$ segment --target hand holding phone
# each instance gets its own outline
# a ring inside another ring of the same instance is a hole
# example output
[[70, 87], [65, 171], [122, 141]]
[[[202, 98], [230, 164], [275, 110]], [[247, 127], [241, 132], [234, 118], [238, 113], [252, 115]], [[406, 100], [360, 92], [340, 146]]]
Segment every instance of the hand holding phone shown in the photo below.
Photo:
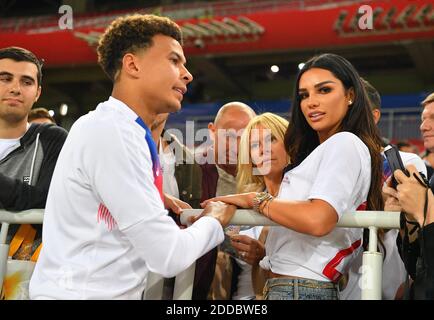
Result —
[[393, 174], [396, 170], [400, 170], [408, 177], [410, 176], [408, 171], [405, 168], [398, 150], [395, 146], [389, 145], [385, 147], [384, 152], [385, 156], [387, 160], [392, 173], [392, 187], [396, 189], [397, 184], [398, 184]]

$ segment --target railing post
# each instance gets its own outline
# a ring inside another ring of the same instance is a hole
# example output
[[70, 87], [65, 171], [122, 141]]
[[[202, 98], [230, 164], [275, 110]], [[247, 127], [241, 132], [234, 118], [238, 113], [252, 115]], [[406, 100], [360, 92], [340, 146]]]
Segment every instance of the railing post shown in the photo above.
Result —
[[194, 280], [196, 261], [191, 266], [187, 268], [187, 269], [176, 276], [173, 296], [173, 300], [191, 300], [192, 298], [193, 284]]
[[4, 277], [5, 277], [7, 270], [7, 262], [9, 250], [9, 246], [10, 245], [6, 244], [7, 235], [9, 227], [9, 223], [2, 223], [0, 233], [0, 295], [1, 295], [3, 288]]
[[362, 290], [361, 297], [362, 300], [382, 300], [382, 276], [383, 258], [383, 254], [377, 251], [377, 243], [378, 237], [377, 232], [379, 228], [371, 226], [369, 228], [369, 244], [368, 251], [363, 252], [362, 267], [362, 274], [361, 281], [360, 285]]
[[9, 251], [9, 244], [6, 244], [7, 236], [10, 223], [11, 224], [42, 224], [43, 220], [43, 209], [31, 209], [26, 211], [16, 212], [11, 212], [3, 210], [0, 210], [0, 221], [1, 225], [0, 238], [0, 293], [3, 289], [3, 285], [5, 276], [7, 272], [8, 257]]
[[161, 300], [163, 295], [164, 279], [165, 278], [160, 275], [152, 272], [148, 272], [147, 281], [144, 299], [147, 300]]

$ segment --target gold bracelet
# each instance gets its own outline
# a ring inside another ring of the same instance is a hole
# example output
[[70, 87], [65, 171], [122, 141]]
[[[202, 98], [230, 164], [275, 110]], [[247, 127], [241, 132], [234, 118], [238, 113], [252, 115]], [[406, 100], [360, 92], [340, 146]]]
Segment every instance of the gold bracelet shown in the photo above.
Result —
[[266, 208], [266, 212], [265, 216], [269, 219], [272, 220], [272, 218], [271, 218], [269, 209], [270, 203], [275, 199], [273, 198], [268, 201], [265, 210]]
[[264, 200], [259, 209], [259, 213], [260, 213], [265, 216], [268, 217], [267, 213], [266, 215], [266, 210], [269, 204], [274, 198], [272, 196], [271, 198]]
[[258, 212], [263, 215], [264, 215], [264, 210], [266, 205], [270, 199], [265, 199], [267, 200], [262, 201], [258, 208]]

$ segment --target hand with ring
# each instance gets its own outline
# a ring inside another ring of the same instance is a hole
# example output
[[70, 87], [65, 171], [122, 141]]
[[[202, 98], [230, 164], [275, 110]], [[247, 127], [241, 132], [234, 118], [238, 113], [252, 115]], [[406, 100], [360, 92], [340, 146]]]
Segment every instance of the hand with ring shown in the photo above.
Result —
[[237, 251], [242, 260], [246, 262], [251, 265], [255, 265], [259, 263], [259, 262], [265, 255], [265, 249], [264, 244], [257, 240], [246, 235], [237, 234], [232, 236], [231, 237], [231, 244]]

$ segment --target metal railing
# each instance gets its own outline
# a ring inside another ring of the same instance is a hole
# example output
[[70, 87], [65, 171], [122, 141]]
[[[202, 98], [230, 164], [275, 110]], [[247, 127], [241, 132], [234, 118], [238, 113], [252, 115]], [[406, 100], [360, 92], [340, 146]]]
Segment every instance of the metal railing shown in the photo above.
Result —
[[[368, 251], [363, 252], [362, 282], [367, 285], [362, 288], [362, 300], [381, 300], [382, 276], [382, 266], [383, 264], [382, 253], [377, 251], [377, 232], [378, 228], [394, 229], [399, 229], [400, 213], [396, 212], [372, 211], [358, 211], [350, 213], [343, 214], [336, 227], [353, 228], [370, 228]], [[5, 242], [9, 224], [21, 224], [30, 223], [35, 224], [42, 223], [43, 219], [43, 209], [34, 209], [20, 212], [11, 212], [0, 210], [0, 221], [2, 224], [0, 236], [0, 288], [2, 288], [4, 277], [6, 273], [9, 245]], [[192, 295], [194, 274], [195, 270], [195, 262], [190, 267], [176, 276], [173, 298], [175, 300], [180, 300], [191, 299]], [[237, 210], [230, 223], [232, 225], [269, 226], [276, 226], [277, 224], [252, 210]], [[149, 272], [144, 299], [162, 299], [163, 282], [164, 278], [156, 274]], [[184, 210], [181, 216], [181, 223], [188, 225], [188, 217], [195, 216], [201, 213], [202, 209], [191, 209], [189, 210]]]
[[[399, 229], [400, 225], [400, 212], [370, 211], [355, 211], [357, 212], [347, 213], [342, 216], [338, 222], [337, 227], [346, 228], [369, 228], [369, 241], [368, 250], [363, 253], [363, 257], [362, 276], [361, 280], [364, 285], [362, 288], [362, 300], [381, 300], [382, 296], [382, 277], [383, 255], [377, 249], [378, 233], [377, 235], [378, 228], [395, 229]], [[238, 210], [229, 224], [234, 225], [269, 226], [276, 226], [277, 224], [252, 210]], [[183, 299], [191, 299], [190, 289], [192, 285], [194, 277], [194, 265], [179, 275], [182, 276], [182, 283], [178, 283], [178, 293], [182, 294]], [[189, 210], [184, 210], [181, 216], [181, 223], [187, 224], [189, 216], [201, 214], [202, 209], [191, 209]], [[179, 298], [174, 295], [174, 299]]]
[[420, 139], [421, 137], [420, 127], [421, 123], [421, 115], [422, 109], [419, 107], [410, 107], [406, 108], [389, 108], [381, 110], [382, 115], [379, 123], [379, 127], [383, 137], [387, 137], [389, 139], [405, 140], [406, 139]]
[[0, 236], [0, 293], [3, 287], [3, 283], [7, 270], [7, 265], [9, 249], [9, 244], [6, 243], [8, 230], [10, 224], [42, 224], [44, 209], [32, 209], [19, 212], [11, 212], [3, 210], [0, 210], [0, 221], [1, 225]]

